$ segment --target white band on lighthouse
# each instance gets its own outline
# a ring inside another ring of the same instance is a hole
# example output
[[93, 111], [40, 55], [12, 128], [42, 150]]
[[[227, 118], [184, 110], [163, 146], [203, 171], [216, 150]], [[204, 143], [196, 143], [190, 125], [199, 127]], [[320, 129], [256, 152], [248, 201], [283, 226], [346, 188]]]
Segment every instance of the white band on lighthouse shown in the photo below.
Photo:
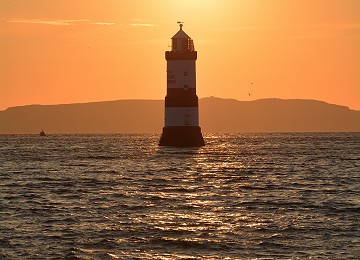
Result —
[[196, 107], [169, 107], [165, 108], [165, 127], [174, 126], [198, 126], [199, 124], [198, 108]]
[[193, 60], [168, 60], [167, 65], [167, 88], [195, 88], [196, 86], [196, 74], [195, 61]]

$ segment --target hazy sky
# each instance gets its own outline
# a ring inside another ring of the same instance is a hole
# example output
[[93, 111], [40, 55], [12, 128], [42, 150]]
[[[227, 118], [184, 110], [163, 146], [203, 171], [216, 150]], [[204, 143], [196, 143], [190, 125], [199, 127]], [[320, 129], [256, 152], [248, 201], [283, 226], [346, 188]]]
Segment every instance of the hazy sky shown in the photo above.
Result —
[[184, 21], [184, 31], [193, 38], [198, 55], [197, 66], [197, 93], [200, 98], [210, 96], [248, 100], [264, 98], [303, 99], [316, 99], [360, 110], [360, 0], [85, 0], [0, 0], [0, 110], [13, 106], [32, 104], [55, 104], [127, 99], [163, 99], [166, 93], [166, 63], [164, 52], [169, 49], [170, 39], [178, 30], [177, 21]]

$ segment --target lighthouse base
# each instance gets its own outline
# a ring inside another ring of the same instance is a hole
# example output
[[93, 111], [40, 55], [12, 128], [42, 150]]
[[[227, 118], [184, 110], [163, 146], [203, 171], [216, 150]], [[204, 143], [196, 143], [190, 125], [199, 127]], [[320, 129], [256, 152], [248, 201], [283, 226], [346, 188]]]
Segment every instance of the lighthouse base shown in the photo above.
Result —
[[201, 128], [198, 126], [173, 126], [171, 127], [165, 127], [163, 128], [163, 132], [160, 139], [159, 145], [162, 146], [187, 147], [196, 147], [203, 146], [205, 145], [203, 137], [201, 132]]

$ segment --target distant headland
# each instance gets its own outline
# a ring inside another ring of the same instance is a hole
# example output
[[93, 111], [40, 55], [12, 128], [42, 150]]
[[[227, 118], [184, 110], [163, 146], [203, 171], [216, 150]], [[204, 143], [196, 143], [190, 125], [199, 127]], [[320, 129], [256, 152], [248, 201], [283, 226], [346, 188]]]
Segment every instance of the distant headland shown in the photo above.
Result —
[[[346, 107], [313, 100], [306, 100], [294, 99], [290, 100], [272, 99], [264, 99], [252, 101], [240, 101], [233, 99], [226, 99], [211, 97], [199, 99], [199, 110], [201, 111], [200, 122], [204, 133], [270, 132], [360, 132], [360, 111], [352, 110]], [[160, 133], [163, 125], [164, 101], [160, 100], [120, 100], [78, 104], [52, 105], [32, 105], [17, 107], [12, 107], [0, 112], [0, 134], [38, 134], [41, 129], [45, 130], [47, 134], [101, 133]]]

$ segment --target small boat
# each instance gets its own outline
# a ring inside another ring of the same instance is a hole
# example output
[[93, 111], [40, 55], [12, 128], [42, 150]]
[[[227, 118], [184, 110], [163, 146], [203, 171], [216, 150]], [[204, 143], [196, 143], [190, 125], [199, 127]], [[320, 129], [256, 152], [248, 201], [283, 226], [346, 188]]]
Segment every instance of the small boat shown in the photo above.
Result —
[[43, 130], [40, 132], [40, 136], [46, 136], [45, 132]]

